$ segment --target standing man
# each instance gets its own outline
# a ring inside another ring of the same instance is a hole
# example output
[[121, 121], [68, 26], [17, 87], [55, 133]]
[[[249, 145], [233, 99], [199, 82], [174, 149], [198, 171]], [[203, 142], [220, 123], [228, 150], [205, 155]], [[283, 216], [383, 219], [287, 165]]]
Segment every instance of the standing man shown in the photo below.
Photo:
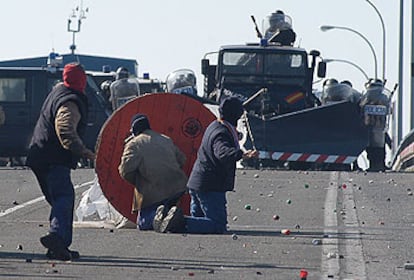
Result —
[[48, 95], [42, 107], [39, 118], [36, 124], [30, 146], [26, 164], [32, 169], [38, 181], [46, 200], [52, 206], [49, 219], [50, 225], [49, 233], [39, 239], [42, 245], [48, 249], [46, 256], [51, 259], [68, 260], [79, 258], [79, 253], [68, 249], [72, 242], [72, 233], [73, 215], [75, 194], [73, 185], [71, 181], [71, 170], [76, 168], [78, 160], [82, 157], [94, 160], [95, 156], [93, 152], [86, 148], [82, 140], [83, 134], [86, 128], [87, 120], [88, 101], [84, 92], [86, 85], [86, 74], [81, 65], [76, 63], [66, 64], [63, 71], [63, 82], [56, 85]]
[[112, 104], [113, 112], [122, 105], [127, 102], [131, 99], [136, 97], [136, 96], [140, 95], [139, 83], [135, 80], [129, 78], [129, 72], [127, 68], [123, 67], [119, 67], [116, 72], [116, 80], [110, 84], [110, 100]]
[[136, 201], [134, 208], [139, 211], [138, 219], [137, 223], [140, 230], [149, 230], [154, 229], [158, 231], [159, 224], [152, 225], [158, 205], [162, 209], [161, 214], [166, 216], [168, 210], [172, 207], [177, 210], [176, 205], [182, 195], [186, 190], [187, 177], [182, 169], [186, 159], [185, 156], [173, 142], [170, 138], [151, 129], [148, 119], [145, 115], [137, 114], [131, 119], [131, 136], [127, 138], [120, 164], [118, 169], [120, 176], [136, 187], [136, 191], [135, 195]]
[[204, 134], [198, 154], [187, 184], [191, 198], [190, 213], [191, 217], [184, 217], [185, 226], [181, 226], [183, 219], [181, 212], [171, 209], [169, 213], [164, 218], [160, 215], [156, 215], [154, 223], [161, 224], [160, 232], [165, 232], [169, 231], [174, 232], [201, 233], [224, 233], [227, 229], [227, 223], [226, 192], [234, 190], [236, 162], [243, 158], [251, 158], [259, 156], [257, 150], [250, 150], [244, 153], [240, 148], [238, 141], [238, 134], [236, 130], [237, 122], [243, 112], [243, 107], [241, 101], [235, 97], [230, 97], [222, 101], [219, 108], [220, 118], [212, 122], [207, 128]]

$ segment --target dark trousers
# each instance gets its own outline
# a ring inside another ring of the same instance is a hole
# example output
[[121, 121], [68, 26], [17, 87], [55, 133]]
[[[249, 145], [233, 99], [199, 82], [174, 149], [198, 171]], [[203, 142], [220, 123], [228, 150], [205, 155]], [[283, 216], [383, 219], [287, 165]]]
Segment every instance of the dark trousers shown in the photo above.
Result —
[[73, 220], [74, 203], [75, 195], [73, 184], [72, 184], [70, 174], [70, 168], [58, 165], [54, 165], [46, 167], [31, 167], [38, 181], [46, 200], [51, 206], [51, 210], [49, 218], [50, 227], [49, 232], [54, 233], [61, 237], [66, 247], [70, 246], [72, 242]]
[[227, 229], [227, 223], [226, 192], [201, 192], [189, 189], [189, 191], [191, 198], [190, 210], [191, 216], [185, 216], [186, 228], [186, 233], [224, 233]]

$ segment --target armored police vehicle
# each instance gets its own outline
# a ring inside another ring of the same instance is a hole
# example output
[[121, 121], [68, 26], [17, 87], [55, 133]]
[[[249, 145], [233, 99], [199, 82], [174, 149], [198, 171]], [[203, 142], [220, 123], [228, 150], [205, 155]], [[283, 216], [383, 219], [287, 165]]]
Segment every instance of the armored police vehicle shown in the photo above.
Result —
[[382, 84], [370, 88], [368, 95], [361, 97], [349, 85], [343, 84], [327, 87], [321, 99], [314, 95], [312, 89], [314, 75], [324, 78], [327, 66], [320, 57], [320, 52], [313, 50], [308, 53], [305, 49], [293, 46], [296, 36], [292, 28], [292, 20], [280, 10], [268, 17], [264, 35], [255, 27], [261, 42], [251, 44], [222, 46], [218, 52], [216, 61], [211, 61], [207, 55], [202, 61], [202, 73], [205, 77], [204, 86], [204, 96], [218, 102], [228, 96], [237, 96], [243, 101], [246, 112], [241, 128], [244, 132], [242, 142], [244, 148], [260, 150], [259, 162], [243, 162], [247, 165], [261, 165], [302, 169], [347, 170], [356, 167], [355, 163], [360, 153], [366, 149], [371, 153], [370, 166], [379, 170], [384, 169], [384, 141], [389, 105], [389, 97], [384, 93]]

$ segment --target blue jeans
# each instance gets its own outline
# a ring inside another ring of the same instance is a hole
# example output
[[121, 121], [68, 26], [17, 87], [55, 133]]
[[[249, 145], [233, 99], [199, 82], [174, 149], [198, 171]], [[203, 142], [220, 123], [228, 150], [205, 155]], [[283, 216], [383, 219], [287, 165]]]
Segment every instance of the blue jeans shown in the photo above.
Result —
[[226, 199], [225, 192], [200, 192], [193, 190], [188, 190], [191, 198], [190, 210], [191, 216], [185, 216], [186, 228], [185, 232], [190, 233], [224, 233], [227, 229], [227, 218]]
[[165, 205], [165, 210], [163, 211], [167, 212], [172, 206], [176, 205], [178, 201], [184, 193], [178, 193], [172, 197], [164, 200], [160, 202], [141, 209], [138, 214], [137, 219], [138, 230], [153, 230], [153, 221], [156, 213], [156, 209], [161, 205]]
[[32, 168], [32, 169], [36, 176], [46, 200], [51, 206], [51, 210], [49, 218], [50, 227], [49, 232], [54, 233], [61, 237], [66, 247], [70, 246], [72, 242], [73, 221], [73, 217], [75, 194], [73, 185], [71, 181], [70, 168], [58, 165], [53, 165], [48, 167]]

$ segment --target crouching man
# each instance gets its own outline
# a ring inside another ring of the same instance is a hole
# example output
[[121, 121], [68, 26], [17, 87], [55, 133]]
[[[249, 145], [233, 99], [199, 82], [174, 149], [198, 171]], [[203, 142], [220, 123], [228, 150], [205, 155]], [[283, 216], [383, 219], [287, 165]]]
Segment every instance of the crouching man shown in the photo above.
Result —
[[[123, 153], [120, 164], [118, 168], [120, 176], [127, 181], [135, 186], [139, 198], [137, 202], [137, 207], [139, 210], [137, 224], [140, 230], [153, 230], [153, 222], [158, 206], [162, 209], [162, 216], [168, 216], [168, 211], [174, 213], [182, 210], [176, 206], [183, 193], [186, 191], [187, 177], [182, 169], [186, 159], [184, 155], [168, 136], [164, 135], [152, 130], [147, 116], [140, 114], [136, 114], [131, 121], [131, 136], [126, 139]], [[157, 232], [161, 224], [155, 224]]]

